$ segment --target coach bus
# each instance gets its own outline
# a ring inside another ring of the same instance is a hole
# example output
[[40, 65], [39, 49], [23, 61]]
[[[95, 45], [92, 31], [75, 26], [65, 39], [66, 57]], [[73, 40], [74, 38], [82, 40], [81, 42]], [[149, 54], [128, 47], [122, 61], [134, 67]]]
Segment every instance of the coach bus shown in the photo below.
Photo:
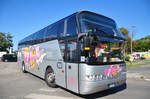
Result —
[[112, 88], [126, 84], [126, 65], [123, 58], [123, 44], [125, 40], [122, 34], [118, 29], [116, 24], [114, 20], [105, 16], [88, 11], [79, 11], [56, 22], [28, 36], [21, 40], [18, 45], [18, 64], [21, 68], [23, 72], [29, 72], [44, 79], [48, 86], [53, 87], [59, 86], [67, 89], [73, 92], [84, 95], [86, 94], [90, 94], [104, 90]]

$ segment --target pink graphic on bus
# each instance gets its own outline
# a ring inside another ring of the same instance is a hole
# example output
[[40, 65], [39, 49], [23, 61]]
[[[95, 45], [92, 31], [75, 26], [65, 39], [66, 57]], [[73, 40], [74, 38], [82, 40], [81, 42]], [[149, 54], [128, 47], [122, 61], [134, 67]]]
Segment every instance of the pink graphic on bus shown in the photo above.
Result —
[[117, 76], [119, 71], [121, 70], [120, 66], [118, 65], [111, 65], [110, 68], [106, 68], [104, 71], [104, 75], [107, 76], [111, 76], [109, 75], [116, 76]]
[[[31, 47], [27, 47], [23, 48], [24, 62], [28, 63], [30, 65], [30, 69], [31, 67], [33, 69], [35, 66], [36, 61], [39, 62], [42, 62], [38, 60], [40, 59], [41, 61], [40, 57], [41, 58], [42, 53], [43, 55], [44, 49], [40, 50], [39, 47], [40, 46], [29, 46]], [[46, 54], [44, 54], [44, 55], [42, 58], [43, 61], [43, 58]], [[40, 63], [38, 63], [38, 64], [39, 64]]]
[[69, 78], [69, 82], [71, 85], [75, 85], [75, 79], [72, 77]]

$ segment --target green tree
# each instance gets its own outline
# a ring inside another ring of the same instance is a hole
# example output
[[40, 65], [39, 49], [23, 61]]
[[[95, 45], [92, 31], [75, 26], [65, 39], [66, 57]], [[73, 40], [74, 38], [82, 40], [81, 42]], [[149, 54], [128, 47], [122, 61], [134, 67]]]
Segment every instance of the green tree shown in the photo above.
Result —
[[13, 46], [12, 39], [13, 38], [10, 33], [6, 33], [8, 34], [1, 32], [0, 33], [0, 51], [8, 51], [8, 48]]
[[126, 40], [124, 44], [124, 48], [125, 54], [126, 54], [130, 53], [131, 45], [130, 47], [131, 41], [131, 37], [129, 36], [129, 32], [126, 28], [122, 27], [121, 26], [120, 30], [123, 35], [124, 35], [125, 39]]
[[150, 50], [150, 36], [147, 36], [147, 37], [139, 39], [140, 40], [136, 40], [132, 43], [134, 43], [133, 50], [133, 51], [138, 52], [144, 52]]
[[121, 33], [125, 36], [128, 36], [129, 31], [125, 28], [123, 27], [120, 28]]

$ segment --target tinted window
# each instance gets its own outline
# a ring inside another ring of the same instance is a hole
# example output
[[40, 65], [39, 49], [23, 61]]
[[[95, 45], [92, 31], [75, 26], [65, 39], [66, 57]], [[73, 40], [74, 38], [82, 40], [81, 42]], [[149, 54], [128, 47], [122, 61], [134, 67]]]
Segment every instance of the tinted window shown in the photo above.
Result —
[[34, 37], [33, 35], [34, 39], [38, 40], [43, 39], [44, 39], [44, 35], [46, 31], [47, 30], [43, 29], [35, 33]]
[[25, 39], [25, 44], [31, 45], [31, 44], [33, 40], [33, 34], [29, 36]]
[[59, 42], [59, 46], [60, 48], [61, 54], [64, 60], [65, 60], [65, 44], [64, 40], [60, 40]]
[[[114, 21], [111, 19], [101, 15], [92, 14], [88, 13], [83, 13], [79, 15], [79, 21], [81, 29], [81, 32], [87, 32], [101, 34], [101, 33], [107, 35], [105, 34], [110, 35], [114, 35], [114, 29], [115, 30], [116, 30], [116, 24], [115, 21]], [[115, 31], [116, 32], [118, 31]]]
[[31, 35], [27, 37], [25, 41], [31, 41], [32, 39], [32, 35]]
[[57, 37], [64, 37], [64, 21], [60, 21], [62, 22], [58, 23], [58, 32]]
[[70, 36], [78, 34], [77, 33], [77, 29], [76, 20], [75, 16], [70, 17], [67, 21], [67, 34], [65, 35]]
[[48, 25], [47, 30], [45, 36], [45, 38], [56, 38], [57, 37], [58, 25], [59, 24], [54, 24], [49, 26]]
[[75, 41], [69, 41], [67, 45], [67, 61], [72, 62], [76, 62], [77, 60], [77, 47], [76, 49], [77, 45], [77, 42]]

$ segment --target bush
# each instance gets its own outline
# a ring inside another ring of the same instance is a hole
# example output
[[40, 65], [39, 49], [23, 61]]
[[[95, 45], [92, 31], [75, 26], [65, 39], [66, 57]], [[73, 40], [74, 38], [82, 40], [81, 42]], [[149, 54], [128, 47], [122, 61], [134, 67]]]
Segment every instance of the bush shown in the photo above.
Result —
[[125, 60], [128, 61], [129, 61], [130, 57], [131, 56], [125, 56]]

